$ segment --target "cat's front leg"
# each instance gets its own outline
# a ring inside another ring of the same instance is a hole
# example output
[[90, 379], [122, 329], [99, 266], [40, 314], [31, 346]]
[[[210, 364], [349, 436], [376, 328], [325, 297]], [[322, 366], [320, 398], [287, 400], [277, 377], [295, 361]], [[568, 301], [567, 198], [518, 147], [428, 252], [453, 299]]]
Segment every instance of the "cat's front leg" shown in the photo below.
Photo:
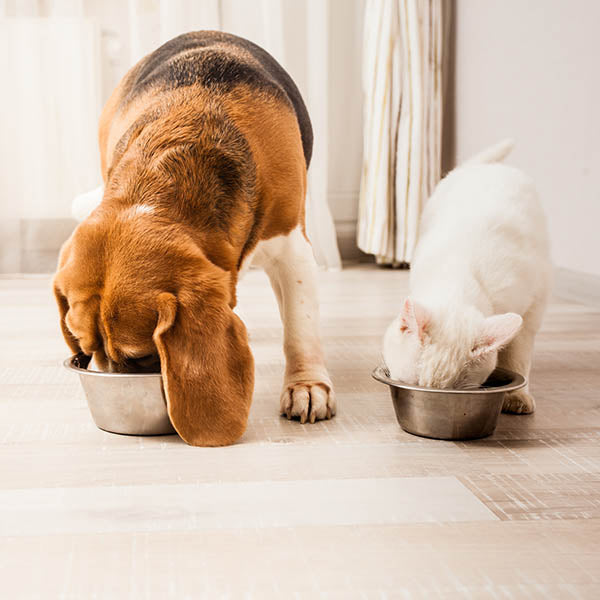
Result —
[[528, 392], [528, 385], [524, 388], [506, 394], [501, 412], [515, 414], [532, 414], [535, 410], [536, 405], [534, 397]]
[[[523, 329], [519, 333], [510, 343], [509, 345], [500, 352], [498, 359], [498, 366], [518, 373], [524, 376], [529, 381], [529, 377], [532, 359], [535, 332], [527, 328], [527, 323], [524, 323]], [[534, 397], [529, 393], [529, 383], [525, 387], [505, 395], [502, 411], [506, 413], [521, 414], [530, 414], [534, 412], [536, 405]]]

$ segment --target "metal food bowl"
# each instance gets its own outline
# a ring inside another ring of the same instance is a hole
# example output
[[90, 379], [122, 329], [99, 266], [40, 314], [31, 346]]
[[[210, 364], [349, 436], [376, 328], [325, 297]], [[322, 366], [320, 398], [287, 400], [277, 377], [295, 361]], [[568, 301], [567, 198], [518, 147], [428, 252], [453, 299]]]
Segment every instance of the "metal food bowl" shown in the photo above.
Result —
[[402, 429], [412, 434], [424, 437], [447, 440], [461, 440], [481, 438], [492, 434], [496, 427], [506, 393], [524, 387], [527, 383], [525, 377], [513, 372], [497, 368], [480, 388], [471, 390], [431, 389], [407, 384], [390, 378], [386, 368], [381, 366], [373, 371], [372, 376], [377, 380], [389, 386], [397, 419]]
[[88, 370], [91, 357], [83, 354], [77, 354], [66, 360], [63, 365], [69, 370], [78, 374], [84, 390], [92, 417], [96, 425], [101, 429], [109, 432], [132, 435], [163, 435], [176, 433], [169, 419], [160, 373], [112, 373]]

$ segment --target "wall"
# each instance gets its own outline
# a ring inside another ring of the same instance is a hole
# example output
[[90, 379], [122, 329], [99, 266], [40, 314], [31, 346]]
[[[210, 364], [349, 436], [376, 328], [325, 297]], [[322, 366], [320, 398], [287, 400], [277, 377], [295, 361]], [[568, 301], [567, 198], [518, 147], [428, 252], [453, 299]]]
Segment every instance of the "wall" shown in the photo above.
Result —
[[508, 162], [525, 170], [535, 179], [548, 216], [554, 259], [558, 266], [600, 276], [600, 65], [600, 37], [597, 32], [600, 21], [600, 3], [593, 0], [478, 0], [456, 0], [454, 108], [455, 155], [459, 162], [471, 154], [504, 137], [514, 137], [517, 144]]

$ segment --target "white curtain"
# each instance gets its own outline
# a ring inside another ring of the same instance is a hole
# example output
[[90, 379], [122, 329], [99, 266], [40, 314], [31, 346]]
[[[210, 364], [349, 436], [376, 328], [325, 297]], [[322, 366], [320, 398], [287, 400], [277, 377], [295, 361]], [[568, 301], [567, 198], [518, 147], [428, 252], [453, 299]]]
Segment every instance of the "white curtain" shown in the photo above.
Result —
[[100, 108], [100, 64], [98, 27], [93, 21], [83, 17], [80, 2], [58, 2], [49, 6], [31, 1], [5, 1], [0, 6], [0, 17], [8, 14], [11, 18], [0, 18], [0, 70], [2, 74], [2, 91], [0, 101], [0, 272], [48, 270], [54, 265], [57, 246], [68, 234], [73, 225], [70, 219], [70, 204], [74, 194], [96, 184], [99, 174], [97, 143], [97, 118]]
[[0, 65], [6, 85], [0, 97], [0, 154], [2, 174], [0, 181], [0, 272], [45, 271], [53, 269], [57, 249], [74, 224], [69, 218], [71, 200], [101, 183], [97, 147], [97, 122], [102, 105], [125, 71], [147, 53], [182, 32], [203, 29], [220, 29], [248, 38], [267, 50], [283, 65], [299, 86], [311, 116], [316, 140], [309, 174], [307, 209], [307, 229], [319, 265], [333, 269], [341, 267], [333, 222], [327, 202], [327, 126], [328, 2], [321, 0], [255, 0], [61, 0], [0, 0]]
[[363, 251], [375, 255], [378, 263], [396, 265], [410, 264], [418, 235], [419, 220], [424, 203], [439, 180], [441, 168], [442, 102], [442, 69], [444, 38], [442, 0], [366, 0], [365, 11], [363, 58], [364, 128], [364, 153], [359, 206], [358, 245]]

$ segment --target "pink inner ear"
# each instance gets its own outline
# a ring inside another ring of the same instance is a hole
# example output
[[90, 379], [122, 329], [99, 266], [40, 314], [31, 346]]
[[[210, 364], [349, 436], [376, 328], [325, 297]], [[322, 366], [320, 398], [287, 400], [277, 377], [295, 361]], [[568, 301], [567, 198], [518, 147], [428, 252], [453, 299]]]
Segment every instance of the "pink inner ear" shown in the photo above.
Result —
[[481, 355], [499, 349], [509, 343], [515, 336], [521, 327], [523, 321], [521, 316], [515, 313], [506, 313], [486, 318], [481, 333], [476, 341], [472, 352], [477, 355]]
[[427, 309], [421, 305], [415, 302], [409, 297], [407, 297], [404, 303], [401, 315], [401, 325], [400, 329], [402, 332], [417, 333], [422, 342], [424, 337], [425, 331], [430, 319], [430, 315]]

